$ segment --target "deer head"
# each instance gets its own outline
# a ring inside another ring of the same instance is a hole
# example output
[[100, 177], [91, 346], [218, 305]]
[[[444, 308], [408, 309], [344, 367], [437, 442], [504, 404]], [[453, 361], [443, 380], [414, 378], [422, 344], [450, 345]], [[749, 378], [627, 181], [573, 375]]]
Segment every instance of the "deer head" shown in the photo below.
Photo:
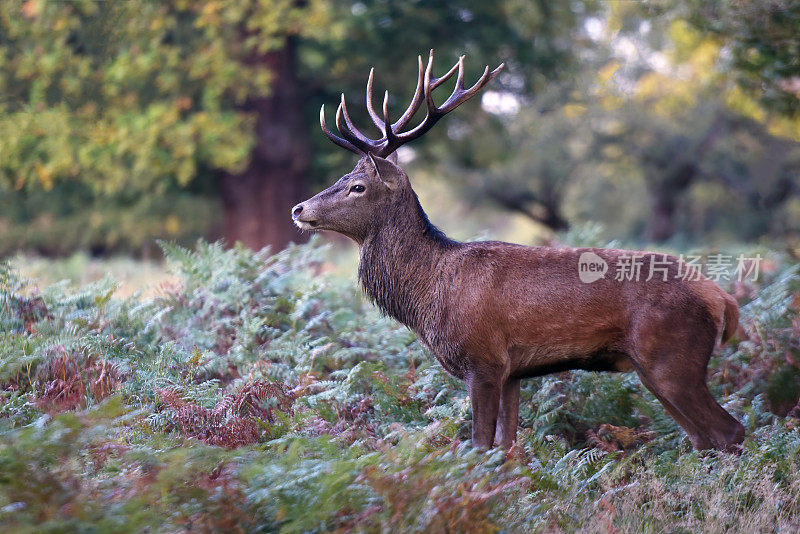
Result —
[[[468, 89], [464, 89], [464, 56], [446, 73], [438, 78], [433, 76], [433, 51], [431, 49], [426, 67], [418, 55], [418, 78], [415, 93], [408, 107], [394, 123], [390, 119], [388, 90], [384, 94], [382, 119], [374, 109], [372, 96], [374, 69], [370, 70], [366, 92], [366, 103], [368, 114], [383, 136], [377, 139], [370, 139], [354, 127], [349, 115], [344, 94], [336, 111], [336, 125], [343, 138], [331, 132], [326, 123], [324, 104], [320, 111], [320, 124], [323, 131], [332, 142], [361, 156], [353, 171], [340, 178], [334, 185], [292, 209], [292, 218], [297, 226], [305, 230], [333, 230], [361, 243], [371, 231], [382, 226], [396, 212], [398, 203], [408, 204], [409, 199], [416, 199], [405, 172], [396, 164], [395, 152], [400, 146], [421, 136], [445, 115], [476, 94], [501, 71], [503, 63], [491, 72], [487, 66], [478, 81]], [[435, 105], [432, 92], [457, 73], [454, 91], [440, 106]], [[424, 102], [426, 106], [426, 115], [423, 121], [415, 127], [404, 131]]]
[[295, 225], [304, 230], [330, 230], [346, 235], [358, 243], [362, 243], [371, 230], [381, 227], [389, 220], [389, 215], [397, 201], [411, 190], [407, 177], [404, 171], [389, 160], [370, 154], [360, 159], [353, 171], [343, 176], [332, 186], [293, 208], [292, 215]]

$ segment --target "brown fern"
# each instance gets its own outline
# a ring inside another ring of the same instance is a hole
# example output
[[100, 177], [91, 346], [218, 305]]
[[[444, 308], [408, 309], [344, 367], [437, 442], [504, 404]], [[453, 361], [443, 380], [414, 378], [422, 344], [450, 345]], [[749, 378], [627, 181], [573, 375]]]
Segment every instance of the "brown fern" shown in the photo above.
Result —
[[607, 452], [613, 452], [622, 451], [635, 448], [653, 439], [655, 435], [653, 432], [642, 429], [637, 429], [621, 426], [616, 426], [604, 423], [598, 428], [597, 432], [590, 430], [587, 431], [587, 441], [590, 446]]
[[38, 367], [36, 371], [36, 381], [39, 385], [40, 392], [36, 399], [36, 405], [50, 414], [86, 407], [87, 396], [98, 402], [114, 392], [121, 380], [121, 375], [113, 364], [105, 359], [99, 359], [91, 355], [86, 355], [78, 351], [66, 351], [63, 346], [54, 349], [57, 355]]
[[276, 412], [291, 412], [293, 400], [279, 383], [257, 382], [245, 386], [238, 391], [236, 395], [225, 395], [213, 409], [205, 408], [185, 399], [175, 389], [159, 389], [155, 391], [159, 398], [173, 413], [180, 432], [184, 435], [195, 438], [209, 444], [232, 449], [267, 439], [271, 436], [269, 426], [263, 423], [274, 423]]

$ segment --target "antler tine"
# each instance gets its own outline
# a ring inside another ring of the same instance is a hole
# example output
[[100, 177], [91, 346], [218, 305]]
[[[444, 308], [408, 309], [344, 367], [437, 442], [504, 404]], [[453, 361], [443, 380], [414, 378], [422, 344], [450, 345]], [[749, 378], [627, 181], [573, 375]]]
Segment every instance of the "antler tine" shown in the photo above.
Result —
[[426, 118], [423, 124], [428, 120], [428, 117], [430, 117], [436, 113], [437, 109], [432, 97], [432, 91], [435, 87], [432, 87], [432, 79], [435, 83], [436, 79], [432, 77], [433, 59], [433, 51], [431, 49], [428, 63], [426, 67], [424, 78], [424, 95], [427, 107], [428, 108]]
[[[385, 144], [382, 146], [381, 157], [385, 157], [398, 148], [401, 144], [395, 135], [393, 127], [388, 126], [385, 133], [386, 137]], [[389, 108], [388, 104], [389, 100], [389, 90], [385, 91], [383, 105], [384, 123], [387, 125], [391, 125], [389, 114]]]
[[[464, 56], [461, 56], [458, 62], [449, 69], [449, 71], [442, 76], [438, 78], [431, 77], [431, 90], [435, 89], [452, 77], [452, 76], [456, 71], [459, 67], [460, 62]], [[431, 49], [429, 57], [429, 65], [432, 70], [433, 58], [433, 49]]]
[[458, 70], [458, 74], [457, 78], [454, 92], [459, 92], [457, 91], [463, 90], [464, 74], [464, 61], [465, 55], [461, 55], [457, 63]]
[[392, 126], [392, 130], [398, 131], [405, 127], [420, 107], [424, 94], [425, 77], [423, 64], [421, 56], [418, 55], [418, 80], [414, 95], [409, 105], [406, 110], [396, 122]]
[[374, 142], [365, 136], [355, 127], [350, 118], [346, 105], [345, 95], [342, 92], [341, 97], [341, 101], [340, 105], [345, 123], [347, 127], [347, 131], [342, 130], [337, 121], [337, 128], [347, 137], [348, 133], [353, 135], [357, 139], [368, 146], [372, 145]]
[[[391, 125], [391, 130], [398, 131], [405, 127], [410, 120], [418, 110], [424, 95], [424, 68], [421, 56], [418, 56], [418, 79], [414, 94], [409, 105], [397, 121]], [[386, 131], [385, 124], [374, 109], [373, 98], [374, 72], [374, 68], [371, 68], [367, 83], [366, 96], [367, 110], [372, 121], [384, 136], [386, 136]]]
[[492, 71], [486, 65], [484, 72], [477, 82], [473, 86], [466, 90], [457, 86], [455, 91], [442, 105], [439, 109], [442, 114], [448, 113], [473, 96], [496, 76], [504, 66], [504, 63]]
[[487, 66], [478, 81], [468, 90], [464, 90], [463, 87], [457, 87], [448, 99], [439, 108], [442, 113], [447, 113], [465, 101], [473, 95], [486, 83], [489, 72], [489, 68]]
[[368, 113], [372, 121], [382, 134], [386, 134], [385, 124], [381, 120], [377, 113], [375, 112], [373, 104], [373, 98], [372, 94], [373, 90], [374, 72], [374, 68], [371, 67], [367, 83], [366, 92], [366, 105]]
[[435, 125], [443, 115], [433, 100], [432, 93], [435, 88], [452, 76], [458, 66], [458, 63], [443, 76], [439, 78], [435, 78], [432, 74], [433, 62], [433, 49], [431, 49], [428, 62], [426, 67], [424, 79], [424, 93], [427, 109], [426, 117], [418, 126], [407, 132], [397, 134], [398, 139], [404, 143], [417, 138], [422, 135]]
[[[346, 139], [348, 141], [359, 149], [363, 153], [372, 152], [376, 147], [375, 142], [367, 138], [357, 130], [350, 119], [347, 109], [344, 94], [342, 94], [341, 101], [337, 109], [336, 118], [336, 124], [338, 129]], [[344, 124], [341, 120], [344, 119]]]
[[363, 152], [351, 143], [344, 139], [332, 133], [327, 126], [325, 116], [325, 109], [323, 104], [320, 110], [320, 125], [322, 130], [330, 140], [339, 146], [362, 156]]

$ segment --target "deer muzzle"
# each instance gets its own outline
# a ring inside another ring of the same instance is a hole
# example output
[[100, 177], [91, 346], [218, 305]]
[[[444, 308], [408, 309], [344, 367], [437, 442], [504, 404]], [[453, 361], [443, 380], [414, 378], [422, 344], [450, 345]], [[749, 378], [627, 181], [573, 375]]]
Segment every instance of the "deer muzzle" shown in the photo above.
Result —
[[292, 208], [291, 213], [292, 219], [296, 226], [303, 230], [314, 230], [318, 226], [318, 222], [314, 214], [312, 209], [307, 208], [304, 203], [300, 203]]

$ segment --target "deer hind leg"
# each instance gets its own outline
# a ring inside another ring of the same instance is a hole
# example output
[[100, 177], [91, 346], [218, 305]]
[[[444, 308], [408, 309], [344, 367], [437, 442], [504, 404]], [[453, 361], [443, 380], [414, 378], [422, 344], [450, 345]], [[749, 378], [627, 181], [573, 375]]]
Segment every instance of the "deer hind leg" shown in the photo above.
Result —
[[509, 378], [503, 384], [500, 398], [499, 413], [497, 421], [495, 438], [494, 439], [496, 445], [507, 449], [511, 447], [516, 438], [518, 423], [519, 406], [520, 384], [520, 379]]
[[[711, 395], [706, 384], [706, 366], [714, 345], [714, 339], [704, 343], [690, 337], [684, 338], [689, 340], [669, 347], [651, 346], [636, 352], [634, 363], [638, 374], [643, 383], [661, 402], [669, 413], [687, 433], [695, 449], [701, 450], [708, 449], [733, 450], [744, 438], [744, 427], [719, 405]], [[666, 336], [671, 341], [675, 341], [674, 336]]]
[[698, 450], [713, 448], [712, 443], [706, 438], [705, 434], [691, 419], [684, 416], [682, 411], [677, 408], [662, 392], [662, 388], [655, 386], [646, 373], [637, 365], [637, 373], [641, 381], [645, 386], [660, 402], [666, 410], [687, 434], [694, 448]]

